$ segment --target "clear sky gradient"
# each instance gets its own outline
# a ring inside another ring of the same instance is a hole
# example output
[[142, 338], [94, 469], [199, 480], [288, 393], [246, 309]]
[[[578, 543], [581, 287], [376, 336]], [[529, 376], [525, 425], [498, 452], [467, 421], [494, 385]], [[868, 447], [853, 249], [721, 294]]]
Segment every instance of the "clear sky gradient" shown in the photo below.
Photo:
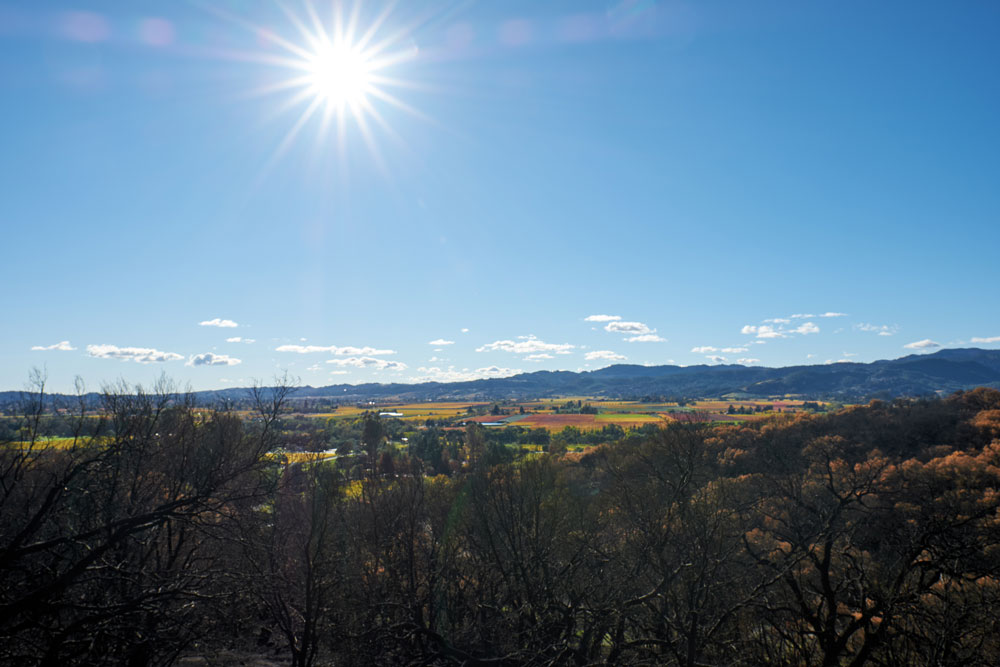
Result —
[[543, 369], [593, 370], [612, 363], [785, 365], [881, 359], [957, 346], [1000, 347], [1000, 3], [988, 2], [551, 1], [396, 3], [365, 2], [358, 13], [356, 36], [374, 26], [368, 46], [379, 45], [378, 80], [365, 109], [323, 121], [328, 104], [287, 81], [298, 75], [288, 61], [308, 55], [312, 15], [332, 31], [332, 3], [222, 1], [0, 2], [0, 283], [5, 287], [0, 332], [0, 389], [21, 389], [32, 367], [46, 368], [52, 390], [68, 391], [79, 374], [91, 389], [118, 378], [146, 384], [162, 372], [195, 389], [241, 386], [287, 371], [305, 384], [469, 379]]

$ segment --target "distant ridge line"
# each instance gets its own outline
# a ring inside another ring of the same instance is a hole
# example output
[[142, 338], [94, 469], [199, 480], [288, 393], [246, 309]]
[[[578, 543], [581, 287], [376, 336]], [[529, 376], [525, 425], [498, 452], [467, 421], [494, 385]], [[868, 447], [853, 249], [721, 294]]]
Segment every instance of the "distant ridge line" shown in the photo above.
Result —
[[[951, 348], [928, 354], [914, 354], [895, 359], [861, 363], [849, 362], [781, 367], [758, 367], [737, 365], [653, 366], [619, 364], [592, 371], [539, 371], [506, 377], [453, 382], [339, 384], [320, 387], [303, 386], [294, 393], [293, 400], [326, 399], [344, 403], [371, 400], [399, 399], [408, 401], [521, 399], [571, 395], [611, 398], [640, 398], [644, 396], [707, 397], [741, 394], [749, 398], [763, 398], [792, 395], [805, 398], [850, 401], [878, 398], [938, 395], [981, 386], [1000, 387], [1000, 351], [977, 348]], [[245, 400], [249, 395], [249, 387], [192, 392], [200, 403]], [[23, 391], [0, 391], [0, 406], [21, 400]], [[53, 393], [52, 398], [70, 400], [71, 396]], [[99, 393], [88, 394], [88, 400], [97, 400]]]

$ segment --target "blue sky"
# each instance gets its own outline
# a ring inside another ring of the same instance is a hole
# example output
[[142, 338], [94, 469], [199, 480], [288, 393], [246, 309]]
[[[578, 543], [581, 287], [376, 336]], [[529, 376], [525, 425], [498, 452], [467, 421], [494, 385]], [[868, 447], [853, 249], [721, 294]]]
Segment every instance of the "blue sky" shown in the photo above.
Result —
[[[314, 52], [295, 20], [313, 30], [307, 4], [257, 2], [0, 2], [0, 223], [3, 229], [4, 326], [0, 330], [0, 389], [20, 389], [32, 367], [46, 368], [53, 390], [69, 390], [77, 374], [93, 389], [118, 378], [145, 383], [163, 373], [196, 389], [246, 385], [287, 371], [305, 384], [463, 379], [544, 369], [594, 369], [613, 363], [741, 363], [773, 366], [887, 358], [957, 346], [999, 347], [1000, 149], [1000, 6], [995, 3], [694, 1], [404, 2], [382, 16], [383, 3], [364, 2], [355, 37], [373, 25], [369, 108], [323, 125], [328, 103], [307, 85], [280, 85], [302, 73], [286, 63]], [[313, 5], [321, 26], [333, 29], [331, 3]], [[317, 111], [292, 132], [314, 100]]]

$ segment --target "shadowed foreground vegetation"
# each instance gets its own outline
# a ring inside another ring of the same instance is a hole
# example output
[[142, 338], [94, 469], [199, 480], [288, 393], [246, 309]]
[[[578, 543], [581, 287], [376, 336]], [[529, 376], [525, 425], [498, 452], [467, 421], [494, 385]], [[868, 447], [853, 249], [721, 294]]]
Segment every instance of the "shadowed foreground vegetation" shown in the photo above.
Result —
[[[486, 445], [479, 427], [470, 427], [461, 452], [462, 465], [429, 477], [424, 461], [385, 445], [378, 424], [366, 425], [363, 451], [351, 459], [352, 480], [337, 461], [281, 465], [271, 455], [288, 388], [255, 392], [255, 415], [198, 409], [163, 385], [150, 393], [126, 386], [105, 392], [99, 412], [78, 406], [73, 439], [50, 444], [41, 393], [27, 398], [21, 419], [5, 425], [11, 443], [0, 445], [0, 664], [160, 666], [196, 658], [211, 665], [221, 653], [264, 657], [295, 665], [593, 665], [597, 664], [740, 665], [993, 665], [1000, 659], [1000, 392], [982, 389], [932, 401], [879, 402], [826, 415], [797, 415], [735, 425], [678, 424], [579, 454], [535, 454], [515, 460]], [[435, 451], [428, 435], [419, 446]]]

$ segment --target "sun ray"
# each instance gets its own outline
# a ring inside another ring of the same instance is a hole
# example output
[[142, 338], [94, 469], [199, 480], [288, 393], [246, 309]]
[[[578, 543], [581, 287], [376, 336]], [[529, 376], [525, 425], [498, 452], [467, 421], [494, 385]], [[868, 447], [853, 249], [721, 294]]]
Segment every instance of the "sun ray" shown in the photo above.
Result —
[[[309, 30], [308, 25], [307, 27], [300, 17], [290, 10], [283, 2], [278, 2], [278, 6], [306, 42], [310, 49], [314, 49], [317, 41], [317, 35]], [[311, 6], [307, 2], [306, 7], [311, 9]]]
[[281, 142], [275, 149], [262, 167], [257, 178], [258, 182], [263, 182], [268, 174], [280, 160], [291, 146], [300, 132], [310, 119], [323, 101], [315, 97], [302, 113], [294, 125], [289, 130]]
[[386, 176], [390, 175], [381, 154], [374, 140], [367, 121], [366, 114], [362, 113], [356, 104], [352, 103], [352, 112], [366, 145], [376, 164], [380, 171]]
[[369, 51], [368, 44], [388, 18], [396, 3], [391, 1], [376, 17], [362, 36], [356, 43], [358, 48]]
[[433, 119], [418, 110], [412, 106], [407, 104], [398, 98], [378, 88], [373, 87], [370, 91], [371, 95], [380, 99], [395, 107], [412, 115], [422, 120], [433, 123]]
[[351, 13], [348, 21], [346, 33], [344, 39], [349, 43], [355, 43], [355, 34], [360, 17], [360, 2], [355, 2], [352, 7]]
[[[285, 79], [249, 90], [245, 95], [246, 98], [263, 97], [291, 89], [301, 89], [308, 83], [309, 77], [307, 74], [296, 78]], [[301, 102], [300, 98], [297, 102]]]
[[320, 43], [328, 42], [330, 38], [323, 23], [312, 4], [306, 1], [305, 6], [313, 27], [313, 34], [319, 44]]

